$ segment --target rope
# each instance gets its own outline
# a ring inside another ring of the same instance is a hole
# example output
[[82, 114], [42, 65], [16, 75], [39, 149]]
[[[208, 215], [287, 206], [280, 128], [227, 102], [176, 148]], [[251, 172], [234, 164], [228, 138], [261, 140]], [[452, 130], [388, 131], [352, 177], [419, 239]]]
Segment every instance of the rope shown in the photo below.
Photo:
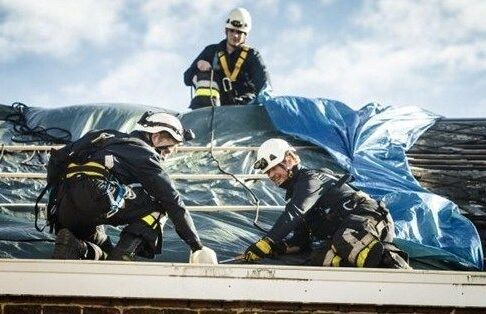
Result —
[[[19, 143], [43, 142], [47, 142], [59, 144], [66, 144], [71, 142], [71, 133], [66, 129], [55, 127], [46, 128], [41, 126], [30, 127], [27, 122], [26, 113], [28, 106], [20, 102], [16, 102], [11, 105], [14, 112], [6, 116], [4, 120], [13, 124], [13, 129], [18, 135], [11, 136], [11, 141]], [[53, 135], [57, 133], [60, 135]]]
[[[253, 224], [257, 229], [266, 233], [268, 230], [264, 229], [258, 224], [260, 201], [253, 191], [242, 181], [238, 177], [232, 173], [223, 169], [220, 164], [219, 160], [214, 156], [214, 144], [215, 130], [214, 126], [215, 110], [216, 105], [213, 97], [210, 96], [211, 105], [211, 115], [210, 126], [211, 130], [210, 137], [210, 156], [216, 163], [217, 167], [219, 171], [234, 178], [251, 196], [250, 203], [256, 207], [256, 212]], [[211, 68], [210, 77], [210, 95], [212, 95], [214, 72], [213, 68]]]

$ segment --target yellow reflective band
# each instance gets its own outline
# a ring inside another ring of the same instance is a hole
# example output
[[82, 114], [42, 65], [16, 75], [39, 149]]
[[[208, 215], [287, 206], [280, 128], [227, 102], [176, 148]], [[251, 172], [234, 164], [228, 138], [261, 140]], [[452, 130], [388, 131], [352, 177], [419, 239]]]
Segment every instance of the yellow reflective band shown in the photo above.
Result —
[[214, 89], [202, 88], [198, 88], [195, 93], [195, 96], [201, 96], [214, 97], [219, 98], [220, 96], [219, 92], [218, 91]]
[[356, 265], [358, 267], [364, 267], [365, 262], [368, 256], [369, 252], [374, 245], [379, 241], [375, 239], [359, 253], [357, 258]]
[[155, 224], [155, 220], [156, 221], [154, 217], [150, 214], [148, 215], [147, 215], [141, 218], [142, 220], [154, 229], [157, 227], [157, 224]]
[[68, 168], [71, 168], [81, 166], [90, 166], [99, 168], [104, 169], [105, 169], [104, 165], [100, 164], [96, 162], [88, 162], [84, 164], [69, 163]]
[[332, 266], [335, 267], [339, 267], [340, 265], [341, 257], [337, 255], [335, 255], [332, 260], [331, 263]]
[[226, 56], [223, 52], [219, 52], [218, 55], [219, 60], [223, 71], [226, 77], [230, 79], [232, 82], [236, 81], [242, 66], [248, 54], [249, 48], [248, 46], [242, 46], [240, 54], [234, 68], [232, 72], [230, 72]]
[[270, 254], [271, 250], [271, 247], [269, 243], [265, 240], [261, 239], [256, 244], [257, 247], [265, 254]]
[[70, 178], [78, 174], [84, 174], [90, 176], [96, 176], [103, 177], [105, 176], [101, 174], [96, 172], [86, 171], [79, 171], [75, 172], [69, 173], [66, 175], [66, 178]]
[[[105, 166], [101, 164], [96, 162], [88, 162], [83, 164], [70, 163], [67, 168], [74, 172], [72, 172], [66, 173], [66, 178], [70, 178], [74, 176], [79, 174], [83, 174], [89, 176], [105, 177], [104, 176], [104, 174], [98, 172], [82, 170], [81, 166], [82, 167], [92, 167], [101, 169], [105, 170]], [[75, 171], [77, 167], [80, 167], [79, 171]]]

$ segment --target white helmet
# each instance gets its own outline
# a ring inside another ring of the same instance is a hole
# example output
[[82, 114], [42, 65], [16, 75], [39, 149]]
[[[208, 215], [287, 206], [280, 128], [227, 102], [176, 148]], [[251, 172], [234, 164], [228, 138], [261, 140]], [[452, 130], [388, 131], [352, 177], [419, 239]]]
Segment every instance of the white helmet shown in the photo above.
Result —
[[179, 119], [173, 115], [163, 112], [155, 113], [148, 111], [143, 114], [143, 115], [137, 123], [135, 130], [143, 131], [149, 133], [158, 133], [164, 131], [169, 133], [176, 141], [181, 142], [185, 140], [190, 140], [194, 138], [194, 134], [192, 130], [188, 130], [184, 129]]
[[234, 8], [230, 13], [227, 20], [226, 21], [226, 28], [228, 29], [232, 29], [241, 31], [247, 34], [250, 32], [252, 23], [250, 14], [246, 9], [242, 8]]
[[254, 168], [260, 170], [264, 173], [280, 163], [284, 160], [286, 153], [290, 151], [295, 152], [295, 150], [289, 143], [284, 140], [276, 138], [272, 138], [264, 142], [259, 148], [257, 154], [257, 160], [254, 164]]

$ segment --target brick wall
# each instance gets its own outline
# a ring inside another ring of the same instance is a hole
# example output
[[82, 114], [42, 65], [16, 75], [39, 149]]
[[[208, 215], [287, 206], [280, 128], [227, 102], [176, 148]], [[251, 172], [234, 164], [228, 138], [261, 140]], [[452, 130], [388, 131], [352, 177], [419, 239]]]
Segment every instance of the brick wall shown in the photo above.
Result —
[[428, 313], [449, 313], [453, 314], [470, 313], [485, 313], [485, 309], [423, 307], [352, 305], [310, 304], [259, 302], [239, 302], [198, 301], [176, 300], [142, 299], [126, 299], [63, 297], [5, 296], [0, 296], [0, 314], [140, 314], [146, 314], [165, 313], [170, 314], [189, 313], [206, 314], [229, 313], [239, 314], [254, 313], [278, 313], [282, 314], [291, 313], [305, 314], [310, 313]]

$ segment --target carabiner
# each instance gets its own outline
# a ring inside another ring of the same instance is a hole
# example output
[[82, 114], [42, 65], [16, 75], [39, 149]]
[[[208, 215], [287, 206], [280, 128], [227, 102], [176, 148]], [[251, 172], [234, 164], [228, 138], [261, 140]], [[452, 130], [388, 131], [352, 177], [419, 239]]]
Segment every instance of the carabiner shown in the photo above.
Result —
[[233, 89], [232, 86], [232, 82], [228, 77], [224, 77], [222, 80], [223, 90], [226, 92], [231, 91]]

